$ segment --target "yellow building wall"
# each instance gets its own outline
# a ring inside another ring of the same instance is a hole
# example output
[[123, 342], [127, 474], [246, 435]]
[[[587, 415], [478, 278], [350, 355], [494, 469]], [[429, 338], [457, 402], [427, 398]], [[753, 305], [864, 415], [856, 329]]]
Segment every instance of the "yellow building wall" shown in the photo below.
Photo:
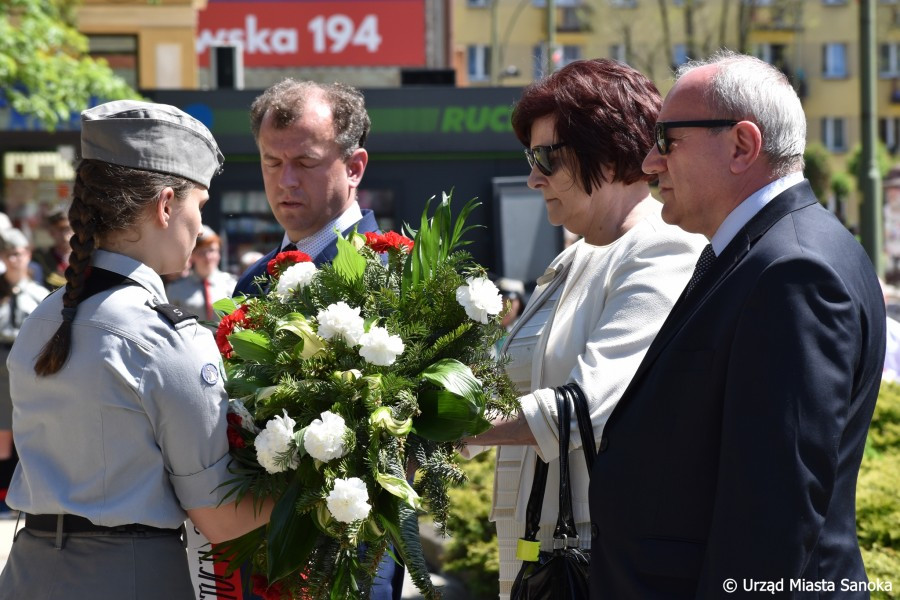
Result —
[[[859, 6], [857, 0], [831, 5], [822, 0], [773, 0], [767, 5], [754, 7], [750, 26], [741, 35], [738, 14], [743, 2], [738, 0], [693, 0], [693, 41], [698, 55], [703, 58], [722, 46], [738, 50], [742, 36], [748, 52], [754, 53], [761, 44], [785, 45], [784, 65], [793, 76], [803, 78], [805, 90], [802, 99], [807, 118], [807, 138], [809, 142], [823, 143], [822, 119], [827, 117], [844, 119], [845, 148], [832, 152], [832, 168], [836, 171], [845, 170], [848, 155], [860, 141], [860, 85]], [[667, 1], [665, 17], [657, 0], [583, 0], [590, 32], [582, 34], [556, 34], [556, 43], [580, 45], [582, 58], [611, 57], [612, 45], [624, 46], [627, 62], [649, 76], [665, 95], [673, 83], [670, 47], [688, 43], [685, 6], [691, 0]], [[496, 1], [497, 27], [505, 62], [519, 67], [521, 76], [497, 80], [498, 85], [525, 85], [533, 79], [533, 47], [548, 40], [546, 7], [534, 5], [534, 0], [483, 0], [484, 7], [470, 7], [471, 0], [454, 0], [454, 44], [461, 55], [460, 68], [466, 69], [465, 50], [469, 44], [491, 44], [491, 2]], [[881, 43], [897, 44], [897, 73], [900, 74], [900, 3], [890, 4], [879, 0], [876, 4], [876, 66]], [[900, 119], [900, 79], [878, 76], [876, 93], [878, 118]], [[846, 43], [847, 77], [831, 79], [823, 77], [823, 46], [829, 43]], [[486, 80], [469, 85], [490, 85]], [[556, 8], [559, 22], [562, 9]], [[852, 204], [848, 213], [856, 215]], [[892, 99], [896, 90], [897, 102]]]
[[194, 44], [198, 11], [206, 6], [206, 0], [161, 0], [155, 3], [149, 3], [145, 0], [126, 0], [112, 3], [107, 0], [84, 0], [79, 10], [78, 28], [84, 34], [136, 35], [138, 46], [138, 87], [145, 89], [196, 89], [198, 85], [198, 67]]

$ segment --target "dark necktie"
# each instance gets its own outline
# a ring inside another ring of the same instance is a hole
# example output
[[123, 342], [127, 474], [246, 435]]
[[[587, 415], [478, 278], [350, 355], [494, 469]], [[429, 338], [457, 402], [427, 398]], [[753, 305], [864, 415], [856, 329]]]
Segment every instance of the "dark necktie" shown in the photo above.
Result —
[[296, 251], [298, 250], [297, 246], [293, 243], [290, 243], [284, 247], [281, 251], [282, 252]]
[[695, 269], [685, 289], [685, 298], [689, 295], [693, 289], [714, 262], [716, 257], [711, 245], [712, 244], [708, 244], [702, 251], [696, 264]]

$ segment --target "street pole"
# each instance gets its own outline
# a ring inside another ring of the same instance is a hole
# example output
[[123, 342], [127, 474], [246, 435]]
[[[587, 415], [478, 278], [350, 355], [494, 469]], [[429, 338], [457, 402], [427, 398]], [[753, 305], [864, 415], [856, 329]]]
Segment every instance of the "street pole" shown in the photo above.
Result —
[[490, 67], [490, 81], [492, 86], [497, 86], [499, 83], [500, 62], [498, 24], [498, 5], [500, 0], [491, 0], [491, 13], [490, 17], [491, 21], [491, 43], [490, 50], [491, 54]]
[[547, 8], [547, 75], [551, 74], [555, 71], [554, 53], [556, 45], [556, 4], [555, 0], [546, 0]]
[[863, 246], [872, 261], [879, 278], [884, 276], [882, 196], [881, 177], [877, 161], [876, 144], [877, 140], [876, 129], [877, 107], [875, 91], [876, 87], [875, 64], [874, 57], [876, 56], [874, 19], [875, 11], [875, 0], [859, 0], [860, 14], [860, 62], [862, 151], [861, 158], [862, 176], [861, 237]]

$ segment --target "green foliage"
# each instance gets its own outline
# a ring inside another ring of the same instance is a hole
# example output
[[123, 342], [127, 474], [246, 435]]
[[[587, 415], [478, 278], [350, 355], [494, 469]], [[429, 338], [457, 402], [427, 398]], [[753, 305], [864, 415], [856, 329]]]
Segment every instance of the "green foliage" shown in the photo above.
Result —
[[831, 175], [830, 154], [824, 146], [818, 143], [811, 143], [806, 146], [804, 153], [804, 175], [810, 182], [813, 191], [817, 198], [823, 203], [830, 188]]
[[[847, 171], [857, 180], [857, 189], [862, 189], [862, 183], [866, 175], [863, 170], [865, 167], [862, 160], [862, 148], [860, 144], [856, 144], [851, 151], [847, 161]], [[889, 172], [893, 162], [892, 158], [885, 145], [879, 140], [876, 147], [876, 162], [879, 173], [882, 178]]]
[[892, 581], [893, 592], [879, 591], [872, 591], [871, 600], [887, 600], [899, 597], [900, 592], [897, 588], [898, 573], [900, 573], [900, 554], [894, 549], [875, 545], [871, 547], [862, 547], [862, 554], [869, 581]]
[[857, 515], [858, 525], [857, 530], [861, 545], [867, 547], [877, 545], [893, 548], [900, 548], [900, 506], [898, 506], [898, 493], [900, 493], [900, 453], [895, 452], [874, 457], [867, 457], [865, 467], [861, 469], [857, 491]]
[[[869, 580], [891, 581], [898, 586], [897, 577], [900, 572], [900, 488], [900, 384], [883, 383], [870, 427], [865, 455], [861, 466], [857, 489], [857, 531]], [[872, 592], [872, 598], [878, 600], [897, 597], [898, 590], [891, 592]]]
[[844, 172], [836, 172], [832, 174], [830, 187], [835, 196], [840, 199], [846, 198], [849, 194], [852, 188], [852, 181], [849, 175]]
[[[357, 598], [366, 591], [389, 544], [425, 598], [435, 597], [418, 535], [417, 512], [423, 506], [441, 528], [449, 517], [449, 489], [465, 482], [465, 475], [453, 460], [458, 439], [484, 431], [487, 414], [509, 414], [518, 403], [510, 381], [491, 350], [503, 331], [498, 314], [481, 323], [469, 317], [456, 292], [471, 277], [485, 277], [484, 269], [458, 248], [466, 230], [464, 219], [475, 205], [469, 202], [454, 221], [446, 195], [431, 220], [424, 218], [415, 245], [396, 234], [351, 236], [339, 244], [336, 260], [312, 272], [304, 265], [291, 272], [294, 256], [282, 256], [270, 291], [262, 296], [216, 305], [226, 315], [218, 327], [217, 339], [227, 357], [227, 389], [233, 398], [232, 409], [240, 418], [231, 433], [235, 498], [273, 496], [279, 498], [263, 542], [257, 536], [236, 547], [225, 545], [224, 551], [245, 556], [255, 543], [269, 549], [253, 554], [255, 571], [266, 573], [266, 579], [312, 598]], [[350, 523], [339, 521], [327, 500], [338, 479], [359, 478], [366, 488], [367, 515]], [[301, 448], [314, 430], [312, 422], [327, 410], [343, 419], [343, 453], [328, 459], [316, 459], [311, 448]], [[260, 456], [256, 429], [285, 414], [291, 419], [285, 449]], [[403, 340], [402, 350], [388, 361], [366, 355], [363, 329], [374, 334], [379, 326]], [[336, 306], [326, 318], [321, 312], [339, 302], [346, 303], [341, 319], [357, 320], [358, 334], [333, 335]], [[311, 574], [304, 584], [297, 583], [297, 572], [308, 565]], [[269, 473], [259, 465], [272, 463], [286, 472]], [[407, 471], [417, 470], [413, 489], [407, 484]], [[293, 278], [305, 269], [308, 276], [305, 285]], [[406, 279], [414, 260], [416, 278]], [[415, 254], [420, 239], [425, 249]]]
[[455, 575], [463, 581], [474, 599], [496, 598], [498, 593], [499, 569], [499, 557], [495, 525], [488, 520], [492, 501], [495, 455], [495, 450], [483, 453], [469, 461], [459, 461], [459, 465], [469, 478], [469, 484], [450, 490], [451, 513], [446, 526], [450, 536], [447, 543], [444, 570]]
[[0, 88], [13, 108], [21, 114], [33, 116], [50, 131], [69, 120], [72, 113], [87, 108], [92, 97], [105, 100], [141, 97], [110, 69], [107, 63], [87, 56], [89, 42], [75, 27], [75, 0], [3, 0], [0, 4]]
[[466, 226], [465, 222], [470, 213], [481, 204], [472, 199], [464, 205], [455, 223], [450, 209], [451, 195], [443, 193], [441, 202], [436, 209], [434, 214], [429, 220], [428, 215], [431, 199], [427, 202], [421, 218], [420, 229], [416, 232], [412, 252], [404, 268], [401, 287], [404, 295], [410, 290], [435, 277], [437, 266], [447, 260], [454, 250], [471, 242], [462, 241], [462, 236], [477, 226]]

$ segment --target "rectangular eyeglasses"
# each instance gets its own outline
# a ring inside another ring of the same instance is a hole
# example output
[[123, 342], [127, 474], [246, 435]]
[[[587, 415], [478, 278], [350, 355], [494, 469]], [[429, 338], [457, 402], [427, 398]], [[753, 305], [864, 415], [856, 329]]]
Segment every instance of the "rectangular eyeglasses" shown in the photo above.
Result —
[[655, 126], [655, 135], [656, 147], [661, 155], [665, 155], [669, 153], [671, 143], [667, 136], [667, 130], [671, 128], [707, 128], [732, 127], [738, 123], [738, 121], [721, 119], [711, 120], [663, 121], [657, 122]]
[[543, 146], [535, 146], [531, 148], [525, 148], [524, 150], [528, 163], [532, 169], [536, 166], [540, 172], [546, 176], [552, 175], [553, 171], [553, 166], [550, 157], [550, 153], [567, 145], [564, 141], [555, 144]]

